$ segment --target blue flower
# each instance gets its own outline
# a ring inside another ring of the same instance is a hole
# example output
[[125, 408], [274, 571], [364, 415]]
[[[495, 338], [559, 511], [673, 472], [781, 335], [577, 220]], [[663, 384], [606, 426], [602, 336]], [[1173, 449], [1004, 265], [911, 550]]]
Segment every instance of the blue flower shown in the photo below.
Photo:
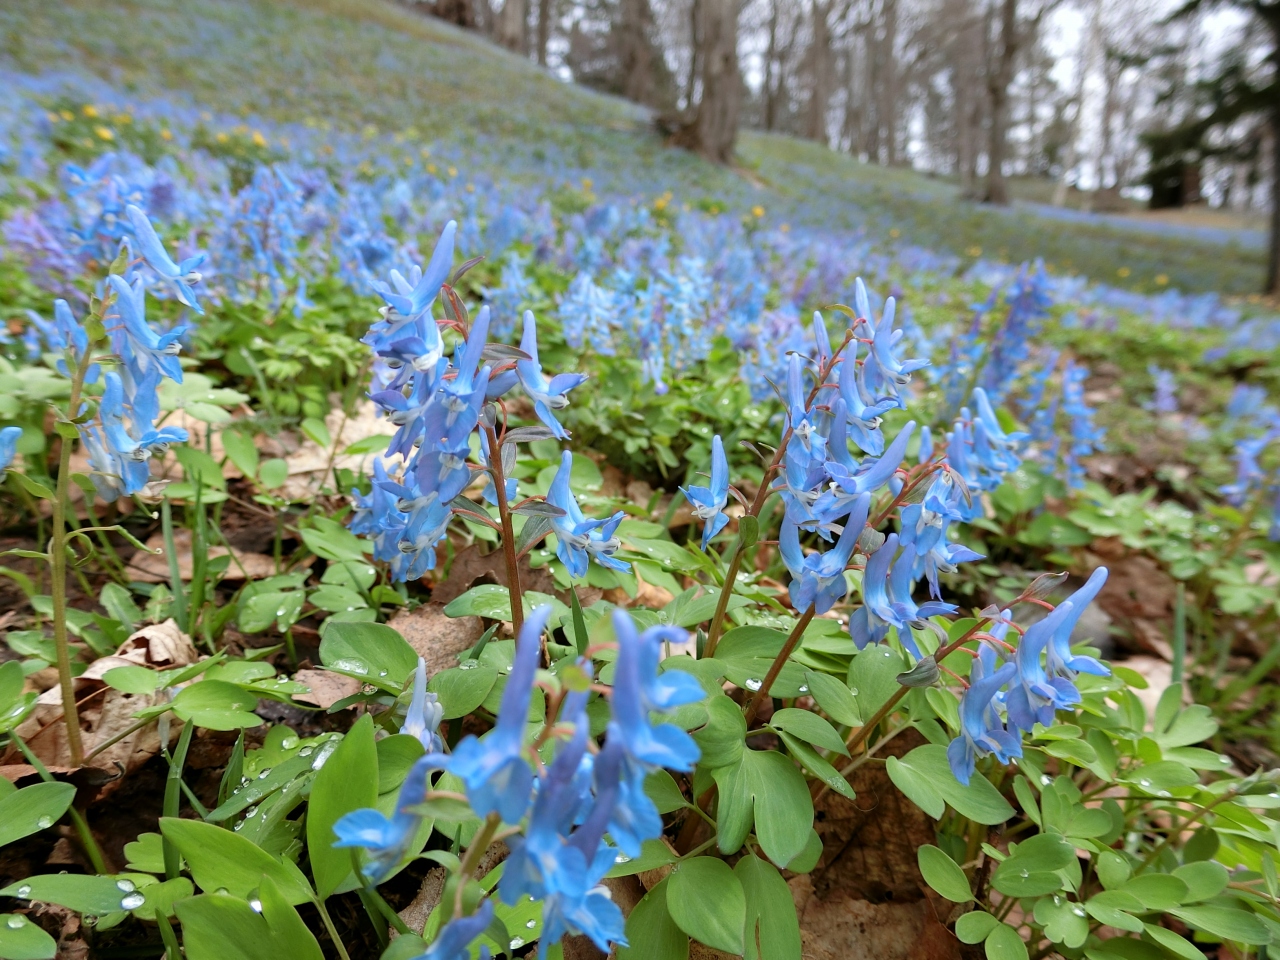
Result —
[[916, 547], [907, 544], [898, 555], [899, 534], [890, 534], [882, 546], [869, 557], [863, 576], [863, 604], [850, 619], [849, 628], [856, 646], [860, 649], [884, 639], [890, 626], [897, 628], [899, 641], [918, 660], [922, 654], [915, 642], [910, 629], [911, 623], [928, 617], [956, 611], [955, 605], [933, 601], [916, 604], [912, 597], [912, 578], [916, 557]]
[[161, 370], [164, 376], [177, 382], [182, 383], [182, 369], [178, 358], [181, 348], [180, 339], [186, 328], [179, 328], [162, 335], [157, 335], [145, 319], [145, 286], [141, 277], [136, 278], [131, 286], [120, 276], [110, 275], [107, 282], [117, 295], [117, 305], [119, 324], [110, 328], [113, 347], [137, 377], [141, 377], [153, 366]]
[[344, 815], [332, 827], [338, 839], [332, 846], [343, 848], [362, 848], [368, 852], [368, 861], [361, 869], [365, 876], [374, 885], [385, 879], [406, 855], [422, 821], [421, 815], [413, 809], [425, 801], [430, 771], [444, 765], [446, 758], [439, 753], [428, 753], [418, 759], [410, 769], [397, 797], [395, 811], [390, 819], [374, 808], [363, 808]]
[[1052, 724], [1055, 710], [1073, 707], [1081, 701], [1080, 694], [1070, 679], [1063, 676], [1049, 676], [1041, 662], [1041, 655], [1061, 624], [1071, 616], [1074, 607], [1069, 601], [1061, 604], [1049, 615], [1031, 626], [1022, 637], [1014, 657], [1017, 673], [1009, 688], [1006, 699], [1010, 727], [1030, 732], [1037, 721], [1046, 727]]
[[411, 701], [401, 728], [401, 733], [413, 736], [421, 742], [428, 753], [440, 752], [443, 748], [437, 733], [443, 715], [443, 709], [435, 693], [426, 690], [427, 682], [425, 660], [419, 656], [415, 672]]
[[640, 762], [683, 772], [691, 770], [701, 753], [692, 737], [675, 725], [666, 723], [651, 725], [650, 713], [701, 700], [706, 694], [692, 675], [675, 669], [658, 674], [661, 640], [665, 637], [686, 638], [684, 632], [656, 626], [639, 635], [629, 614], [616, 609], [612, 615], [618, 649], [612, 699], [612, 719], [608, 728], [609, 740], [617, 738], [629, 756]]
[[858, 540], [865, 526], [870, 507], [870, 495], [864, 493], [858, 499], [835, 546], [826, 552], [804, 555], [800, 548], [797, 525], [788, 520], [783, 520], [779, 540], [779, 549], [791, 575], [790, 594], [793, 609], [802, 612], [813, 606], [815, 613], [821, 615], [843, 600], [849, 590], [844, 574]]
[[544, 374], [538, 356], [536, 321], [531, 310], [524, 313], [524, 324], [521, 348], [529, 358], [518, 360], [516, 368], [519, 380], [525, 392], [533, 402], [536, 415], [553, 433], [557, 439], [567, 439], [569, 435], [554, 415], [553, 410], [562, 409], [568, 405], [567, 393], [588, 379], [585, 374], [565, 373], [553, 376], [549, 381]]
[[567, 450], [562, 453], [562, 459], [547, 496], [547, 503], [564, 511], [564, 515], [551, 518], [552, 529], [557, 539], [557, 555], [574, 579], [584, 577], [592, 557], [608, 568], [625, 571], [630, 570], [630, 564], [616, 559], [613, 555], [622, 545], [616, 535], [617, 528], [626, 515], [624, 511], [619, 511], [607, 519], [588, 519], [584, 516], [570, 487], [573, 454]]
[[[452, 919], [440, 929], [427, 951], [412, 960], [470, 960], [470, 944], [483, 933], [493, 921], [494, 907], [490, 900], [484, 899], [475, 912], [469, 916]], [[489, 954], [487, 946], [482, 946], [481, 951], [482, 958]]]
[[457, 227], [456, 221], [450, 220], [443, 229], [425, 272], [418, 265], [413, 267], [407, 280], [396, 270], [390, 271], [391, 285], [375, 281], [373, 287], [386, 303], [383, 313], [385, 325], [378, 332], [378, 339], [388, 341], [400, 329], [429, 309], [450, 273], [454, 254], [454, 244]]
[[517, 639], [515, 658], [504, 689], [495, 727], [483, 740], [470, 735], [458, 744], [449, 761], [448, 770], [463, 781], [474, 812], [482, 818], [496, 811], [507, 824], [518, 824], [527, 809], [533, 787], [533, 772], [524, 754], [524, 733], [541, 646], [541, 637], [552, 612], [550, 604], [535, 609], [525, 621]]
[[728, 467], [720, 435], [714, 435], [712, 442], [710, 487], [694, 486], [680, 488], [688, 500], [695, 515], [704, 522], [702, 549], [706, 550], [710, 540], [726, 526], [729, 518], [724, 513], [728, 497]]
[[191, 287], [201, 282], [202, 276], [196, 269], [206, 260], [206, 254], [202, 253], [184, 260], [179, 264], [172, 260], [156, 233], [150, 221], [140, 208], [131, 204], [126, 207], [126, 212], [142, 257], [167, 285], [173, 287], [180, 302], [190, 307], [200, 314], [204, 312]]
[[[999, 689], [1013, 678], [1017, 669], [1013, 663], [1007, 663], [990, 673], [982, 655], [975, 655], [972, 662], [969, 687], [964, 691], [959, 705], [960, 735], [953, 739], [947, 750], [948, 761], [957, 780], [967, 786], [975, 770], [976, 758], [994, 752], [1001, 763], [1007, 763], [1013, 758], [1022, 756], [1021, 742], [1016, 732], [1007, 731], [999, 720], [992, 703]], [[989, 648], [983, 647], [981, 652], [986, 653]]]
[[0, 480], [16, 458], [16, 445], [23, 432], [22, 427], [11, 426], [0, 429]]
[[1063, 618], [1054, 631], [1050, 642], [1046, 648], [1047, 674], [1052, 677], [1059, 677], [1073, 682], [1079, 672], [1099, 676], [1108, 676], [1111, 671], [1106, 665], [1091, 657], [1074, 654], [1071, 649], [1071, 634], [1080, 617], [1105, 584], [1108, 577], [1108, 570], [1105, 566], [1095, 569], [1085, 584], [1061, 605], [1071, 607], [1071, 612]]

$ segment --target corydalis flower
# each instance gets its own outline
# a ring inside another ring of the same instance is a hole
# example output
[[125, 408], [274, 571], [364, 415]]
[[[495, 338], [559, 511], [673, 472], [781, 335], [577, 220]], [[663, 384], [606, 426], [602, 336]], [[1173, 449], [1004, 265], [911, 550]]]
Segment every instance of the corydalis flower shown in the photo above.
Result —
[[531, 310], [524, 313], [524, 324], [521, 349], [530, 359], [519, 359], [516, 364], [517, 374], [522, 387], [533, 403], [537, 416], [553, 433], [557, 439], [567, 439], [569, 435], [554, 414], [554, 410], [562, 409], [568, 405], [567, 393], [588, 379], [585, 374], [571, 373], [558, 374], [548, 379], [543, 372], [538, 353], [536, 321]]
[[431, 771], [444, 765], [446, 758], [440, 754], [429, 753], [417, 760], [411, 768], [398, 795], [394, 812], [390, 819], [374, 808], [363, 808], [344, 815], [332, 827], [338, 839], [332, 846], [343, 848], [362, 848], [368, 853], [368, 859], [361, 871], [369, 881], [375, 884], [382, 882], [406, 856], [422, 822], [422, 818], [416, 809], [424, 802]]
[[680, 488], [688, 500], [695, 515], [704, 522], [702, 549], [706, 550], [709, 543], [727, 524], [729, 519], [724, 512], [728, 497], [728, 467], [720, 435], [714, 435], [712, 444], [710, 487], [692, 486]]
[[21, 427], [11, 426], [0, 429], [0, 481], [4, 478], [6, 472], [16, 457], [16, 445], [23, 432]]
[[552, 611], [549, 605], [537, 607], [524, 623], [517, 638], [515, 658], [504, 689], [495, 727], [483, 740], [470, 735], [456, 746], [447, 769], [463, 781], [474, 812], [482, 818], [496, 811], [506, 823], [518, 824], [527, 809], [533, 787], [533, 771], [524, 755], [523, 737], [539, 657], [541, 637]]
[[443, 707], [439, 702], [437, 695], [427, 690], [426, 666], [423, 658], [419, 657], [416, 666], [410, 704], [401, 728], [401, 733], [411, 735], [420, 741], [428, 753], [441, 751], [442, 747], [437, 731], [443, 716]]
[[547, 496], [547, 503], [562, 510], [565, 514], [551, 518], [552, 527], [557, 539], [557, 555], [574, 578], [585, 577], [591, 558], [611, 569], [629, 571], [631, 565], [612, 556], [622, 546], [615, 532], [626, 515], [624, 511], [619, 511], [607, 519], [589, 519], [584, 516], [570, 487], [573, 454], [569, 451], [563, 451], [561, 462]]
[[961, 698], [959, 709], [961, 732], [950, 744], [947, 751], [949, 764], [958, 781], [967, 786], [974, 772], [977, 758], [994, 752], [1002, 764], [1022, 755], [1021, 743], [1017, 735], [1006, 730], [997, 715], [992, 702], [1000, 688], [1014, 677], [1017, 668], [1011, 662], [994, 670], [994, 656], [985, 645], [979, 654], [974, 656], [971, 668], [970, 683]]
[[165, 284], [173, 288], [179, 300], [200, 314], [204, 312], [196, 297], [192, 287], [201, 282], [202, 274], [195, 269], [205, 262], [206, 254], [200, 253], [175, 264], [164, 247], [147, 216], [136, 205], [126, 205], [126, 213], [141, 254], [145, 261], [160, 277]]
[[789, 520], [784, 519], [779, 539], [780, 551], [791, 575], [790, 593], [792, 604], [797, 611], [806, 611], [812, 606], [816, 614], [824, 614], [847, 595], [848, 587], [844, 573], [866, 522], [870, 506], [870, 495], [864, 493], [858, 499], [835, 546], [827, 551], [804, 555], [800, 546], [797, 526]]

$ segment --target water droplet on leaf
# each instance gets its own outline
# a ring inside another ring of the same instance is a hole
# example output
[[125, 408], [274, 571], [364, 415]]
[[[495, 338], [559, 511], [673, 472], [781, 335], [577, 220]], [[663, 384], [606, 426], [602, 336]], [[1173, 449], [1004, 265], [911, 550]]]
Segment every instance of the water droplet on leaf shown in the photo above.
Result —
[[145, 895], [136, 892], [129, 894], [123, 898], [120, 903], [121, 909], [128, 910], [132, 910], [142, 906], [145, 902]]
[[32, 888], [28, 885], [23, 885], [17, 889], [16, 896], [21, 899], [25, 899], [30, 895]]
[[116, 887], [123, 892], [127, 893], [132, 892], [136, 889], [135, 884], [131, 881], [127, 879], [121, 879], [116, 881]]
[[762, 686], [762, 680], [755, 678], [749, 678], [745, 680], [744, 686], [749, 690], [754, 692], [760, 690]]
[[7, 926], [12, 929], [19, 929], [23, 927], [26, 922], [24, 918], [14, 914], [7, 919]]
[[38, 818], [37, 825], [40, 829], [45, 829], [53, 825], [53, 819], [46, 815]]
[[510, 949], [517, 949], [524, 945], [524, 941], [521, 937], [516, 937], [511, 939], [510, 944]]
[[528, 929], [534, 929], [537, 925], [537, 920], [531, 919], [526, 922], [525, 927]]

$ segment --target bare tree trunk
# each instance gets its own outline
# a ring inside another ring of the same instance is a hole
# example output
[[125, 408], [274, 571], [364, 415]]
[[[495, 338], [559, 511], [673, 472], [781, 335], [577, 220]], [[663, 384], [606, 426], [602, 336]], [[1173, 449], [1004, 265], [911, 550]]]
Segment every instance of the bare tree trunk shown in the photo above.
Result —
[[633, 102], [652, 105], [655, 99], [654, 82], [654, 67], [650, 39], [652, 24], [652, 15], [648, 0], [621, 0], [620, 6], [619, 63], [622, 81], [622, 95]]
[[1266, 283], [1264, 292], [1273, 295], [1280, 295], [1280, 106], [1272, 109], [1270, 120], [1271, 132], [1271, 160], [1272, 182], [1271, 211]]
[[701, 33], [701, 16], [702, 0], [692, 0], [690, 7], [690, 64], [685, 99], [687, 108], [692, 109], [697, 101], [697, 86], [699, 77], [702, 52]]
[[988, 152], [988, 171], [984, 202], [1002, 205], [1009, 204], [1008, 190], [1003, 169], [1007, 148], [1007, 133], [1009, 114], [1009, 88], [1012, 81], [1018, 42], [1017, 31], [1017, 0], [1002, 0], [999, 49], [988, 77], [988, 89], [991, 107]]
[[547, 66], [547, 51], [550, 33], [550, 21], [552, 13], [552, 0], [538, 0], [538, 16], [536, 42], [537, 62], [542, 66]]
[[772, 131], [776, 120], [776, 104], [774, 90], [774, 72], [777, 49], [778, 8], [779, 0], [771, 0], [767, 47], [764, 62], [764, 75], [762, 87], [763, 109], [762, 121], [765, 131]]
[[675, 136], [676, 142], [718, 163], [730, 163], [736, 140], [742, 96], [742, 86], [737, 53], [739, 0], [697, 0], [696, 62], [699, 68], [697, 73], [698, 101], [691, 118]]
[[505, 0], [502, 10], [498, 15], [496, 38], [499, 44], [515, 52], [524, 52], [527, 8], [525, 0]]
[[897, 60], [896, 51], [898, 24], [898, 11], [897, 0], [884, 0], [883, 6], [884, 36], [882, 44], [882, 51], [878, 114], [884, 130], [886, 165], [893, 166], [898, 163], [897, 140]]
[[825, 3], [814, 0], [812, 6], [811, 39], [808, 56], [810, 73], [810, 95], [806, 119], [805, 136], [809, 139], [825, 144], [827, 140], [827, 114], [831, 91], [832, 36], [828, 19], [832, 0]]

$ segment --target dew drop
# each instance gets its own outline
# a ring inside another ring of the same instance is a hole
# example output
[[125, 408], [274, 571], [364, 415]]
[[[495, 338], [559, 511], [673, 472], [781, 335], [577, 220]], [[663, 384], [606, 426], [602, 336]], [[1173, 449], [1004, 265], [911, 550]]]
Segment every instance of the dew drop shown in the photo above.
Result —
[[471, 658], [464, 661], [459, 665], [460, 669], [467, 670], [476, 669], [479, 665], [479, 660]]
[[1029, 877], [1029, 873], [1025, 868], [1019, 872], [1019, 876], [1023, 878]]
[[116, 887], [121, 891], [125, 893], [133, 892], [136, 888], [134, 883], [127, 879], [121, 879], [116, 881]]
[[334, 670], [362, 675], [368, 674], [369, 667], [362, 661], [354, 659], [341, 658], [334, 661], [332, 666]]
[[286, 736], [281, 743], [282, 749], [291, 750], [298, 746], [300, 740], [295, 736]]
[[529, 919], [525, 925], [526, 929], [534, 929], [537, 925], [537, 919]]
[[233, 826], [233, 831], [240, 831], [244, 825], [243, 821], [237, 821]]
[[1167, 798], [1171, 797], [1171, 793], [1166, 790], [1157, 790], [1157, 796], [1163, 798]]
[[757, 678], [749, 678], [745, 680], [744, 686], [749, 690], [754, 692], [760, 690], [762, 686], [762, 680]]
[[258, 775], [258, 779], [261, 780], [267, 778], [271, 772], [271, 768], [264, 768]]
[[807, 684], [803, 684], [799, 686], [798, 691], [801, 694], [806, 694], [809, 692], [809, 688]]
[[24, 918], [14, 914], [7, 919], [7, 926], [11, 929], [19, 929], [23, 927], [26, 922]]
[[128, 910], [132, 910], [142, 906], [145, 902], [145, 895], [135, 892], [127, 895], [120, 902], [121, 909]]
[[511, 939], [509, 946], [512, 950], [516, 949], [523, 946], [525, 941], [519, 937], [515, 937]]
[[250, 819], [257, 815], [258, 810], [258, 806], [253, 806], [248, 809], [245, 814], [245, 820]]
[[615, 856], [615, 863], [619, 864], [628, 862], [632, 859], [624, 853], [620, 852]]
[[31, 885], [23, 885], [17, 889], [16, 896], [21, 899], [26, 899], [32, 891]]
[[1139, 780], [1139, 785], [1144, 788], [1148, 788], [1152, 785], [1149, 779], [1144, 778]]
[[38, 828], [43, 829], [50, 827], [53, 823], [53, 819], [46, 815], [38, 818], [37, 823]]
[[850, 693], [855, 697], [859, 695], [859, 690], [855, 687], [850, 687]]
[[1224, 754], [1220, 754], [1218, 758], [1219, 762], [1225, 765], [1229, 765], [1231, 762], [1231, 758]]
[[1086, 912], [1081, 906], [1075, 906], [1071, 909], [1073, 914], [1079, 917], [1084, 917]]
[[1052, 783], [1052, 777], [1046, 774], [1042, 774], [1040, 780], [1042, 785], [1047, 786]]
[[1061, 897], [1056, 894], [1052, 897], [1054, 906], [1059, 906], [1061, 903]]
[[299, 755], [305, 757], [311, 756], [314, 751], [314, 747], [308, 746], [303, 748], [299, 751]]
[[261, 913], [263, 908], [261, 900], [255, 898], [248, 901], [249, 904], [252, 910], [257, 913]]
[[281, 617], [285, 616], [286, 612], [285, 608], [282, 607], [277, 610], [276, 616]]

